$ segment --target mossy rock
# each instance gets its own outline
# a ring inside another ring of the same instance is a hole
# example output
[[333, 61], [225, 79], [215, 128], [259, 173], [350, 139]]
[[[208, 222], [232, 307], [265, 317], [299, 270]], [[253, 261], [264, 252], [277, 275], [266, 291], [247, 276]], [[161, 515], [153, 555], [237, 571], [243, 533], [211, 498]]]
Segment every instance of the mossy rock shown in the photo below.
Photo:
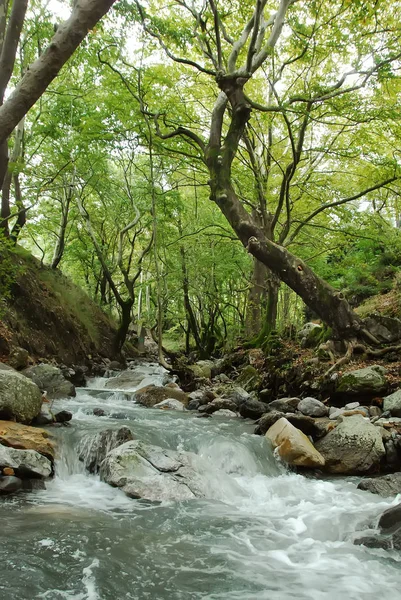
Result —
[[262, 376], [256, 368], [250, 365], [243, 368], [239, 376], [236, 381], [236, 383], [248, 392], [254, 391], [259, 389], [262, 382]]

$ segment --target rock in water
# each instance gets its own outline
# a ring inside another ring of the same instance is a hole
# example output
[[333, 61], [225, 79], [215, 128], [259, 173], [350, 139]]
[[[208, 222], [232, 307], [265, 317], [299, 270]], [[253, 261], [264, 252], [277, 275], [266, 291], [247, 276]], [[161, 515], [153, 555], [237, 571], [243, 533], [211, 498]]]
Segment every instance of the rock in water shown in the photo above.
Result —
[[121, 373], [115, 377], [109, 378], [105, 385], [105, 388], [110, 389], [115, 389], [128, 390], [136, 388], [143, 381], [147, 374], [139, 371], [126, 370]]
[[46, 456], [49, 460], [53, 462], [55, 453], [55, 448], [53, 443], [49, 438], [49, 433], [41, 428], [26, 426], [21, 424], [8, 421], [0, 421], [0, 444], [13, 448], [28, 450], [34, 450], [40, 454]]
[[158, 404], [154, 405], [154, 408], [156, 408], [164, 410], [172, 410], [185, 411], [185, 407], [184, 407], [183, 403], [178, 400], [172, 399], [167, 399], [160, 402]]
[[173, 388], [165, 386], [156, 386], [152, 384], [144, 387], [135, 392], [135, 400], [140, 404], [147, 407], [152, 407], [166, 399], [172, 398], [178, 400], [183, 403], [184, 407], [188, 405], [189, 399], [188, 395], [180, 389]]
[[295, 427], [285, 418], [281, 418], [267, 431], [266, 436], [271, 442], [274, 448], [278, 448], [278, 453], [284, 462], [294, 466], [311, 467], [322, 467], [325, 463], [324, 459], [305, 435]]
[[23, 370], [22, 374], [33, 381], [42, 390], [46, 390], [48, 399], [55, 399], [69, 397], [73, 397], [76, 395], [74, 386], [70, 381], [66, 380], [61, 370], [58, 368], [48, 364], [40, 364]]
[[35, 476], [44, 478], [49, 477], [52, 473], [52, 463], [44, 456], [33, 450], [23, 450], [10, 448], [0, 445], [0, 468], [9, 467], [14, 469], [19, 477], [35, 477]]
[[397, 505], [390, 508], [383, 513], [380, 518], [378, 524], [381, 532], [386, 533], [393, 533], [401, 528], [401, 504], [397, 504]]
[[389, 497], [394, 495], [401, 494], [401, 472], [374, 478], [370, 478], [364, 479], [359, 483], [357, 487], [362, 490], [377, 494], [383, 497]]
[[11, 369], [12, 370], [0, 370], [0, 418], [7, 419], [14, 419], [21, 423], [29, 423], [40, 413], [42, 404], [42, 395], [40, 390], [37, 385], [19, 373]]
[[329, 409], [323, 403], [316, 399], [311, 397], [306, 397], [299, 402], [297, 406], [298, 410], [304, 415], [312, 417], [324, 417], [328, 415]]
[[79, 450], [79, 460], [83, 462], [86, 469], [91, 473], [97, 473], [103, 460], [110, 451], [128, 441], [134, 440], [132, 433], [128, 427], [122, 427], [117, 430], [107, 429], [93, 436], [86, 436], [81, 442]]
[[0, 494], [7, 494], [14, 493], [18, 491], [22, 488], [22, 480], [14, 476], [0, 476]]
[[324, 437], [316, 443], [316, 447], [325, 459], [327, 470], [332, 473], [355, 474], [369, 472], [378, 467], [382, 458], [386, 454], [379, 428], [371, 424], [369, 420], [360, 415], [354, 415], [347, 417], [339, 417], [340, 423]]
[[155, 501], [166, 500], [185, 500], [203, 496], [202, 485], [197, 472], [192, 466], [190, 453], [178, 452], [164, 449], [137, 441], [131, 441], [120, 446], [108, 453], [100, 468], [100, 479], [113, 486], [121, 488], [127, 495], [133, 498], [142, 498]]

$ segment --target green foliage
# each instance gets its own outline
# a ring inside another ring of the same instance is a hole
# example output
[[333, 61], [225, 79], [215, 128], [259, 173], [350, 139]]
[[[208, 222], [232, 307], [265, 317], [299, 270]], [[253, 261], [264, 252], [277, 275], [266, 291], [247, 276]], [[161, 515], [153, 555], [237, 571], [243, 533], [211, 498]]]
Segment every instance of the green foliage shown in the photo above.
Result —
[[12, 286], [16, 281], [18, 277], [23, 271], [23, 269], [19, 263], [17, 254], [15, 251], [14, 244], [11, 243], [9, 239], [4, 237], [2, 230], [0, 230], [0, 317], [5, 309], [5, 302], [10, 299], [11, 295]]

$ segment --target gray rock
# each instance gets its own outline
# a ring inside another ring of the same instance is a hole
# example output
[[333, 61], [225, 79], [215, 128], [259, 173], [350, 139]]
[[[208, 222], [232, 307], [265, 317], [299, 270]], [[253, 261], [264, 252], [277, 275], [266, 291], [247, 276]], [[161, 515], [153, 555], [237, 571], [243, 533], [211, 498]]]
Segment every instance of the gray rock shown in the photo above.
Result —
[[381, 365], [374, 365], [365, 368], [352, 371], [345, 373], [338, 378], [335, 393], [336, 395], [347, 396], [357, 396], [355, 397], [366, 396], [371, 397], [380, 395], [387, 390], [387, 382], [385, 376], [386, 371]]
[[244, 418], [249, 418], [255, 420], [259, 419], [268, 410], [267, 405], [251, 398], [246, 399], [238, 408], [240, 415]]
[[183, 404], [179, 400], [175, 400], [175, 399], [170, 398], [165, 400], [164, 400], [155, 405], [154, 404], [154, 408], [162, 409], [163, 410], [168, 410], [166, 409], [172, 410], [185, 411], [185, 408]]
[[10, 467], [13, 468], [19, 477], [30, 477], [34, 476], [46, 478], [52, 474], [52, 464], [46, 457], [33, 450], [26, 450], [9, 448], [0, 444], [0, 468]]
[[0, 362], [0, 371], [9, 371], [14, 372], [15, 370], [15, 369], [7, 364]]
[[277, 410], [286, 413], [295, 413], [300, 402], [300, 398], [283, 398], [272, 401], [268, 405], [268, 410]]
[[306, 397], [299, 402], [297, 406], [298, 410], [303, 414], [307, 416], [314, 417], [323, 417], [328, 415], [328, 407], [318, 400], [314, 398], [310, 397]]
[[364, 536], [356, 538], [353, 543], [356, 545], [363, 545], [369, 548], [378, 548], [386, 550], [392, 549], [393, 545], [391, 538], [387, 537], [381, 536], [377, 533], [369, 536]]
[[40, 413], [42, 404], [42, 395], [40, 390], [36, 384], [19, 373], [13, 370], [0, 370], [0, 419], [9, 420], [15, 419], [16, 421], [29, 424]]
[[367, 328], [380, 342], [391, 343], [401, 339], [401, 319], [393, 318], [378, 314], [373, 315], [369, 315], [364, 321]]
[[98, 416], [105, 416], [106, 414], [105, 410], [101, 408], [98, 407], [93, 409], [93, 415]]
[[71, 412], [66, 410], [63, 410], [58, 412], [54, 415], [54, 419], [56, 423], [64, 423], [68, 422], [72, 419], [72, 415], [73, 416]]
[[380, 417], [382, 413], [382, 410], [377, 406], [373, 406], [373, 405], [369, 407], [369, 413], [370, 417], [374, 418], [375, 417]]
[[393, 533], [401, 528], [401, 504], [397, 504], [397, 505], [390, 508], [383, 513], [380, 518], [378, 524], [379, 528], [382, 533]]
[[350, 402], [344, 406], [345, 410], [353, 410], [361, 406], [359, 402]]
[[236, 404], [232, 399], [228, 398], [215, 398], [211, 403], [207, 405], [208, 409], [204, 411], [212, 414], [218, 411], [223, 410], [228, 410], [232, 412], [236, 413], [238, 408]]
[[93, 436], [86, 436], [81, 442], [79, 449], [79, 460], [83, 462], [86, 469], [91, 473], [97, 473], [102, 462], [110, 451], [125, 443], [134, 439], [129, 428], [125, 427], [122, 427], [117, 430], [108, 429], [98, 433]]
[[257, 426], [254, 432], [257, 435], [264, 435], [272, 425], [281, 418], [286, 416], [285, 413], [278, 411], [274, 410], [269, 412], [262, 415], [257, 424]]
[[56, 399], [69, 397], [73, 397], [76, 395], [74, 386], [71, 382], [66, 380], [60, 369], [51, 365], [43, 363], [23, 370], [22, 374], [33, 381], [41, 390], [46, 390], [48, 399]]
[[203, 496], [203, 486], [198, 473], [192, 466], [192, 455], [188, 453], [172, 451], [153, 446], [137, 441], [132, 441], [124, 444], [108, 453], [100, 468], [100, 475], [101, 479], [112, 486], [121, 488], [130, 498], [143, 498], [154, 501], [165, 500], [185, 500]]
[[301, 341], [301, 346], [305, 348], [306, 347], [314, 347], [318, 344], [321, 332], [322, 332], [322, 326], [312, 322], [308, 322], [310, 323], [306, 323], [298, 333], [298, 336]]
[[401, 493], [401, 473], [396, 473], [388, 475], [372, 478], [367, 478], [362, 480], [358, 485], [358, 489], [380, 495], [383, 497], [390, 497]]
[[224, 394], [227, 399], [231, 400], [235, 403], [237, 407], [244, 403], [244, 402], [250, 398], [250, 394], [243, 388], [239, 386], [235, 385], [234, 385], [232, 389], [228, 392]]
[[12, 351], [8, 359], [9, 361], [9, 365], [15, 369], [18, 370], [26, 368], [28, 366], [29, 358], [29, 354], [27, 350], [23, 348], [17, 347], [12, 350]]
[[22, 482], [20, 478], [13, 476], [0, 476], [0, 494], [9, 494], [17, 492], [22, 489]]
[[220, 409], [213, 413], [213, 416], [228, 418], [238, 417], [237, 416], [236, 412], [233, 411], [228, 409], [227, 409]]
[[397, 417], [401, 417], [401, 389], [383, 398], [383, 411], [385, 412], [389, 411], [392, 416]]
[[316, 448], [323, 456], [326, 462], [326, 469], [333, 473], [354, 474], [368, 472], [378, 467], [382, 458], [385, 454], [385, 451], [380, 430], [361, 415], [356, 415], [347, 417], [340, 417], [340, 423], [324, 437], [315, 444]]

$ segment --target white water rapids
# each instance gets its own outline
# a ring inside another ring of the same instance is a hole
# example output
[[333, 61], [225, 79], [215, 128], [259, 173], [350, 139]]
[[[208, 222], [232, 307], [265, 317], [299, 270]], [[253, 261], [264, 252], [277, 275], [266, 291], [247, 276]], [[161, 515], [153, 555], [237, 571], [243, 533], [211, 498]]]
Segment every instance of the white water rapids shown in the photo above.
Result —
[[[394, 551], [375, 550], [353, 545], [353, 537], [396, 500], [389, 501], [355, 488], [359, 480], [318, 480], [291, 473], [277, 463], [266, 441], [252, 434], [254, 424], [238, 419], [198, 419], [193, 412], [182, 413], [139, 407], [123, 393], [103, 389], [105, 380], [93, 380], [89, 389], [80, 389], [75, 399], [58, 401], [53, 408], [65, 408], [75, 414], [69, 428], [52, 429], [58, 439], [59, 455], [56, 477], [45, 490], [4, 499], [0, 503], [1, 534], [0, 557], [2, 566], [0, 600], [198, 600], [372, 600], [382, 596], [397, 598], [401, 571], [401, 555]], [[122, 425], [130, 427], [135, 438], [168, 448], [190, 451], [198, 455], [206, 498], [178, 503], [166, 500], [156, 503], [131, 499], [85, 472], [77, 459], [76, 448], [83, 435]], [[160, 367], [151, 365], [137, 367], [147, 382], [161, 383], [164, 375]], [[98, 418], [92, 414], [95, 407], [103, 408], [106, 415]]]

